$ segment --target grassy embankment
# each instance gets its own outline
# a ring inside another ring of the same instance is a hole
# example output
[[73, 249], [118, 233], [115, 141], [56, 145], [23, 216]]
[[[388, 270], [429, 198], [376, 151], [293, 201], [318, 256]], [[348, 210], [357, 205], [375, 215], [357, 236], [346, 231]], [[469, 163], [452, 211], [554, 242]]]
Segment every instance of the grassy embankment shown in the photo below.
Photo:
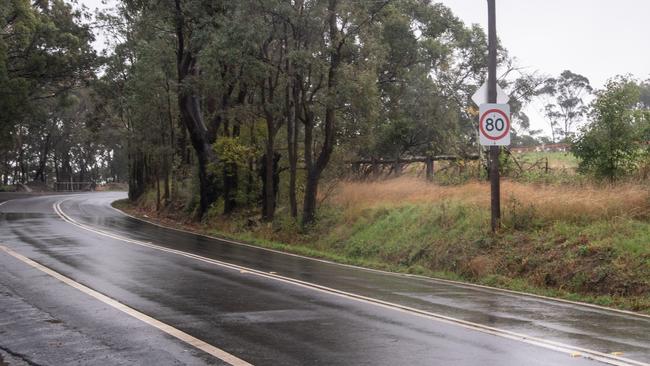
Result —
[[[645, 185], [629, 183], [615, 186], [601, 186], [583, 182], [570, 185], [523, 183], [505, 180], [502, 185], [503, 229], [496, 236], [489, 233], [489, 186], [484, 182], [471, 181], [461, 185], [447, 186], [426, 183], [419, 179], [406, 177], [398, 179], [371, 183], [340, 182], [333, 196], [321, 207], [321, 218], [317, 226], [306, 235], [280, 211], [278, 219], [272, 224], [250, 226], [250, 212], [226, 218], [216, 216], [203, 224], [193, 224], [174, 214], [164, 213], [155, 217], [167, 223], [214, 235], [231, 237], [267, 247], [348, 263], [395, 271], [448, 278], [650, 313], [650, 191]], [[142, 202], [136, 207], [120, 202], [119, 207], [154, 218], [150, 203]]]

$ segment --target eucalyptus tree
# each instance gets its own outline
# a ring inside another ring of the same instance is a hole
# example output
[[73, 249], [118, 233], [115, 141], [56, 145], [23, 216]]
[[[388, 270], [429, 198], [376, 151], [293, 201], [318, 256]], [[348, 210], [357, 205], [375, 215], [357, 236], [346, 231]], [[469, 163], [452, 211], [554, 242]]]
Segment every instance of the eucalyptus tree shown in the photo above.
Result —
[[573, 135], [573, 127], [584, 117], [589, 109], [584, 100], [593, 90], [587, 78], [582, 75], [566, 70], [560, 74], [559, 78], [551, 78], [546, 81], [545, 92], [552, 100], [546, 104], [544, 111], [549, 120], [554, 134], [559, 133], [563, 139], [570, 139]]
[[54, 120], [65, 104], [60, 103], [66, 96], [92, 78], [95, 65], [95, 54], [90, 44], [94, 39], [88, 25], [83, 24], [84, 10], [74, 10], [70, 3], [60, 0], [32, 3], [25, 0], [13, 0], [0, 3], [0, 111], [0, 139], [4, 164], [3, 181], [7, 182], [12, 168], [21, 174], [14, 174], [14, 181], [23, 181], [33, 178], [44, 180], [50, 157]]
[[164, 201], [171, 199], [173, 191], [173, 171], [175, 156], [185, 164], [189, 158], [184, 149], [184, 128], [178, 133], [178, 112], [175, 83], [176, 77], [175, 37], [169, 21], [144, 3], [125, 2], [111, 12], [102, 13], [99, 18], [113, 37], [105, 62], [102, 78], [93, 87], [104, 99], [99, 111], [104, 116], [105, 124], [116, 126], [128, 159], [129, 173], [129, 197], [135, 200], [148, 189], [156, 189], [158, 206]]
[[341, 118], [346, 105], [351, 103], [350, 95], [345, 92], [351, 90], [348, 86], [358, 66], [363, 64], [356, 61], [364, 44], [361, 38], [363, 32], [377, 22], [384, 15], [383, 11], [390, 1], [352, 2], [330, 0], [326, 3], [316, 1], [303, 3], [310, 19], [306, 26], [301, 57], [294, 65], [300, 92], [295, 103], [300, 103], [300, 112], [296, 117], [304, 127], [303, 157], [305, 161], [305, 188], [303, 200], [302, 225], [307, 226], [313, 223], [315, 219], [319, 182], [330, 161], [343, 126]]
[[359, 145], [358, 154], [362, 156], [398, 158], [405, 155], [427, 155], [461, 150], [473, 139], [474, 119], [469, 110], [469, 97], [482, 80], [485, 62], [485, 35], [479, 27], [466, 28], [443, 4], [431, 4], [425, 1], [401, 1], [392, 3], [386, 8], [385, 15], [373, 31], [368, 41], [374, 43], [373, 51], [375, 60], [375, 68], [379, 104], [376, 113], [375, 122], [364, 135], [371, 136]]
[[190, 0], [173, 0], [173, 11], [169, 14], [173, 19], [176, 41], [178, 100], [181, 121], [187, 130], [197, 158], [200, 200], [197, 215], [202, 216], [219, 195], [217, 188], [217, 176], [208, 166], [216, 163], [218, 159], [212, 146], [216, 140], [219, 120], [214, 120], [215, 123], [206, 123], [201, 101], [200, 91], [196, 87], [196, 80], [200, 74], [199, 55], [211, 33], [219, 25], [228, 5], [226, 1]]
[[[343, 1], [339, 0], [246, 0], [234, 2], [199, 0], [123, 0], [122, 12], [115, 23], [122, 38], [107, 62], [102, 93], [111, 99], [110, 108], [126, 133], [131, 148], [131, 180], [137, 194], [158, 184], [158, 166], [169, 166], [157, 156], [168, 156], [167, 145], [175, 145], [175, 159], [196, 165], [199, 184], [198, 218], [213, 204], [223, 202], [224, 214], [256, 200], [265, 220], [272, 220], [277, 206], [279, 171], [289, 169], [288, 200], [290, 216], [297, 218], [302, 203], [302, 224], [307, 226], [315, 221], [319, 188], [332, 162], [359, 156], [400, 156], [462, 151], [473, 144], [475, 123], [469, 107], [469, 97], [483, 80], [485, 59], [485, 35], [479, 27], [468, 28], [444, 6], [425, 0]], [[195, 160], [181, 158], [186, 134], [193, 148]], [[515, 90], [525, 90], [526, 80], [510, 85]], [[255, 162], [261, 163], [254, 175]]]
[[253, 199], [253, 181], [256, 174], [255, 163], [255, 152], [260, 149], [257, 145], [257, 123], [261, 113], [259, 88], [267, 73], [269, 65], [262, 60], [260, 54], [262, 42], [269, 37], [264, 9], [267, 4], [262, 1], [241, 1], [229, 8], [228, 15], [220, 18], [219, 28], [212, 31], [199, 57], [201, 68], [201, 88], [206, 104], [206, 115], [210, 123], [217, 128], [218, 136], [213, 148], [219, 156], [219, 163], [212, 167], [218, 174], [218, 185], [223, 199], [225, 215], [233, 212], [239, 204], [249, 204]]

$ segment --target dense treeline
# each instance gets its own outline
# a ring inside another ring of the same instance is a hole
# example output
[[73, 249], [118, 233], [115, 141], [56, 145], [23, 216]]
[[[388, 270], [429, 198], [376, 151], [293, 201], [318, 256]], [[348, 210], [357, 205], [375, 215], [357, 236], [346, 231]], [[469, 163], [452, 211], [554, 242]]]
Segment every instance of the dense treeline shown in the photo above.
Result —
[[116, 180], [126, 173], [115, 156], [117, 140], [110, 137], [103, 120], [95, 118], [93, 111], [97, 103], [92, 87], [98, 59], [91, 45], [94, 37], [88, 25], [83, 22], [85, 15], [83, 10], [76, 10], [62, 0], [43, 1], [9, 0], [0, 3], [0, 134], [0, 174], [3, 184], [33, 181], [45, 183], [52, 180], [65, 181]]
[[[130, 198], [135, 200], [148, 191], [155, 191], [159, 208], [176, 202], [200, 218], [210, 210], [228, 214], [239, 208], [258, 207], [265, 221], [273, 219], [280, 200], [294, 218], [306, 225], [314, 221], [322, 182], [342, 172], [344, 161], [356, 158], [397, 158], [443, 154], [475, 154], [478, 150], [474, 120], [476, 111], [469, 98], [485, 77], [486, 36], [478, 26], [467, 27], [444, 6], [425, 0], [342, 1], [338, 0], [248, 0], [235, 2], [206, 0], [124, 0], [114, 9], [98, 15], [95, 26], [110, 37], [108, 50], [99, 58], [90, 45], [94, 39], [85, 13], [60, 0], [48, 2], [13, 0], [0, 5], [3, 32], [0, 41], [1, 139], [2, 183], [81, 181], [107, 182], [128, 179]], [[543, 87], [544, 78], [522, 74], [501, 49], [502, 76], [499, 83], [511, 93], [513, 109], [523, 131], [529, 126], [520, 108]]]
[[[425, 0], [342, 1], [338, 0], [250, 0], [237, 2], [197, 0], [126, 0], [97, 17], [96, 27], [109, 36], [109, 46], [104, 56], [98, 58], [90, 45], [93, 39], [84, 9], [76, 10], [64, 1], [36, 2], [13, 0], [1, 6], [3, 31], [0, 46], [2, 122], [1, 171], [3, 183], [81, 181], [109, 182], [128, 179], [130, 198], [137, 199], [148, 191], [156, 192], [159, 207], [177, 203], [200, 218], [210, 210], [228, 214], [239, 208], [258, 207], [264, 220], [272, 220], [278, 207], [287, 207], [290, 216], [307, 225], [314, 221], [322, 184], [346, 169], [343, 163], [353, 159], [391, 159], [444, 154], [467, 155], [481, 151], [476, 143], [475, 109], [469, 97], [485, 79], [486, 36], [478, 26], [467, 27], [444, 6]], [[521, 107], [539, 93], [552, 96], [548, 109], [552, 121], [563, 119], [562, 137], [567, 139], [574, 120], [586, 113], [580, 90], [591, 90], [585, 77], [565, 71], [557, 80], [522, 73], [501, 48], [501, 86], [509, 92], [517, 128], [514, 143], [535, 142]]]
[[[314, 221], [322, 180], [342, 170], [335, 166], [350, 158], [423, 156], [444, 153], [476, 153], [474, 115], [469, 98], [485, 76], [486, 38], [480, 27], [467, 27], [442, 5], [423, 0], [363, 1], [253, 0], [233, 2], [190, 0], [146, 1], [125, 0], [115, 13], [102, 15], [103, 23], [117, 39], [100, 83], [99, 94], [111, 105], [106, 115], [123, 126], [128, 143], [130, 198], [136, 199], [151, 187], [157, 191], [159, 206], [182, 198], [199, 218], [214, 206], [227, 215], [238, 207], [259, 206], [264, 219], [272, 221], [278, 204], [280, 185], [291, 216], [307, 225]], [[517, 69], [509, 67], [501, 83], [512, 91], [516, 112], [544, 81], [531, 75], [507, 82]], [[183, 196], [191, 188], [196, 194]]]

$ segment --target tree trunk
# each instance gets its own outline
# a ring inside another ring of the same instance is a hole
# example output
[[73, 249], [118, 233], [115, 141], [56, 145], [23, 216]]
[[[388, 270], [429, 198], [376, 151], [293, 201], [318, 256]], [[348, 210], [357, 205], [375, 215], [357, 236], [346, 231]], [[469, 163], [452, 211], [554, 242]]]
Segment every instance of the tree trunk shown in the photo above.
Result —
[[200, 219], [210, 206], [218, 198], [219, 194], [216, 183], [216, 178], [214, 174], [209, 171], [209, 166], [212, 159], [213, 152], [209, 145], [204, 145], [202, 150], [197, 151], [197, 158], [199, 174], [199, 180], [200, 202], [199, 209], [197, 213], [197, 219]]
[[[262, 108], [266, 122], [267, 132], [265, 147], [265, 155], [263, 165], [264, 166], [263, 179], [265, 183], [262, 204], [262, 218], [266, 221], [272, 221], [274, 217], [276, 202], [276, 194], [277, 188], [274, 182], [277, 171], [276, 162], [275, 143], [275, 139], [281, 125], [282, 120], [276, 117], [276, 112], [273, 110], [276, 90], [278, 85], [279, 68], [274, 76], [270, 76], [265, 79], [261, 86], [261, 90]], [[262, 53], [267, 52], [263, 47]]]
[[181, 5], [181, 0], [175, 0], [175, 6], [176, 10], [175, 19], [177, 42], [178, 99], [182, 123], [189, 133], [190, 140], [197, 156], [199, 175], [199, 186], [200, 202], [196, 218], [200, 219], [210, 206], [218, 197], [218, 191], [216, 185], [216, 177], [209, 169], [209, 164], [218, 162], [211, 145], [214, 141], [209, 140], [208, 130], [204, 122], [198, 96], [194, 95], [188, 80], [197, 75], [196, 57], [193, 50], [185, 46], [185, 21]]
[[[286, 95], [287, 103], [287, 134], [289, 170], [290, 175], [289, 180], [289, 191], [290, 211], [291, 217], [296, 218], [298, 214], [297, 205], [296, 189], [297, 167], [297, 131], [296, 114], [298, 110], [298, 103], [296, 102], [299, 91], [294, 79], [294, 81], [287, 86], [287, 91]], [[288, 65], [287, 67], [290, 72], [291, 67], [288, 60]]]
[[[322, 173], [328, 164], [335, 144], [336, 108], [336, 96], [338, 85], [338, 73], [341, 61], [341, 50], [344, 43], [340, 38], [337, 22], [337, 13], [338, 0], [330, 0], [328, 7], [329, 16], [328, 14], [329, 33], [330, 39], [333, 45], [330, 50], [330, 61], [328, 73], [327, 92], [328, 97], [326, 101], [324, 125], [324, 137], [321, 150], [315, 163], [311, 153], [311, 147], [305, 149], [305, 159], [307, 163], [307, 177], [303, 208], [303, 218], [302, 223], [303, 227], [311, 225], [315, 220], [315, 215], [318, 186], [320, 179]], [[313, 117], [309, 123], [309, 129], [313, 128]], [[309, 137], [309, 146], [314, 137]], [[307, 136], [305, 138], [305, 145], [308, 145]], [[305, 135], [307, 135], [307, 124], [305, 130]], [[308, 132], [311, 136], [312, 131]]]
[[316, 204], [317, 201], [318, 187], [320, 176], [317, 171], [312, 171], [307, 174], [304, 198], [303, 209], [303, 226], [305, 227], [312, 224], [315, 220]]
[[131, 173], [129, 175], [129, 191], [128, 195], [130, 200], [133, 201], [137, 200], [145, 191], [144, 173], [145, 175], [144, 157], [141, 152], [133, 152], [129, 158], [129, 161]]
[[160, 182], [160, 178], [158, 174], [156, 174], [156, 210], [157, 212], [160, 211], [161, 205], [161, 195]]
[[263, 187], [262, 218], [266, 221], [273, 221], [275, 210], [275, 188], [273, 183], [274, 181], [274, 159], [275, 155], [274, 146], [274, 138], [269, 135], [266, 145], [266, 152], [263, 161], [264, 173], [263, 182]]
[[306, 183], [303, 201], [303, 206], [302, 225], [305, 226], [313, 222], [315, 218], [315, 212], [317, 189], [317, 179], [312, 175], [314, 171], [313, 164], [313, 154], [312, 150], [313, 142], [313, 117], [310, 112], [305, 117], [304, 155], [306, 166]]
[[3, 185], [6, 186], [8, 185], [9, 181], [10, 170], [9, 167], [9, 161], [8, 154], [5, 154], [4, 156], [3, 173], [3, 177], [2, 175], [3, 181]]
[[[251, 155], [248, 160], [248, 170], [246, 190], [246, 198], [248, 203], [256, 201], [257, 197], [253, 197], [254, 187], [254, 178], [255, 160]], [[251, 140], [251, 146], [256, 146], [255, 127], [255, 122], [249, 122], [249, 133]]]
[[166, 153], [165, 155], [164, 168], [164, 191], [163, 200], [168, 203], [171, 199], [170, 184], [170, 171], [169, 164]]
[[40, 181], [46, 184], [46, 178], [47, 158], [49, 154], [51, 135], [48, 133], [46, 136], [44, 143], [44, 146], [42, 146], [39, 156], [39, 164], [38, 169], [34, 177], [34, 181]]
[[[233, 192], [236, 188], [236, 184], [237, 183], [233, 182], [232, 175], [236, 173], [237, 165], [231, 162], [225, 164], [222, 170], [223, 178], [223, 191], [224, 207], [223, 214], [229, 214], [233, 211], [235, 206], [234, 201]], [[224, 137], [231, 137], [231, 135], [228, 121], [224, 119], [223, 123]], [[215, 112], [220, 113], [223, 111], [223, 107], [221, 111]]]
[[166, 94], [168, 127], [170, 132], [169, 145], [170, 150], [166, 155], [168, 160], [166, 164], [165, 183], [165, 199], [170, 202], [172, 199], [174, 188], [173, 189], [174, 177], [174, 162], [177, 150], [175, 134], [174, 121], [172, 110], [171, 91], [169, 80], [166, 75], [165, 82], [165, 88]]
[[[296, 121], [300, 110], [298, 100], [300, 96], [300, 91], [297, 80], [297, 75], [294, 74], [294, 66], [290, 58], [285, 61], [285, 72], [288, 77], [288, 81], [285, 90], [285, 110], [287, 122], [287, 144], [289, 168], [289, 187], [288, 192], [290, 207], [290, 215], [295, 219], [298, 215], [296, 186], [297, 174], [297, 163], [298, 157], [297, 150], [298, 130]], [[300, 26], [294, 29], [293, 40], [291, 40], [289, 29], [285, 23], [284, 33], [285, 31], [285, 42], [287, 49], [292, 48], [297, 51], [300, 47], [300, 40], [301, 35]], [[302, 17], [303, 5], [302, 1], [299, 0], [294, 3], [298, 10], [300, 19]]]

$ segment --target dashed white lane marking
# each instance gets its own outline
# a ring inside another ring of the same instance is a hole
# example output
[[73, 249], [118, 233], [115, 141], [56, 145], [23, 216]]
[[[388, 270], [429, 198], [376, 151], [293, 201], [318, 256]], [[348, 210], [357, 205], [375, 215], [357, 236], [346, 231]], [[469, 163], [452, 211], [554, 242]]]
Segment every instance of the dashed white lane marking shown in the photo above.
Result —
[[422, 317], [505, 338], [514, 340], [552, 350], [564, 353], [570, 356], [579, 353], [581, 357], [616, 366], [650, 366], [650, 364], [613, 355], [606, 353], [574, 346], [488, 326], [410, 307], [364, 296], [339, 290], [316, 284], [233, 264], [185, 252], [156, 245], [152, 243], [127, 238], [80, 223], [63, 212], [60, 206], [64, 199], [53, 204], [54, 211], [65, 221], [82, 229], [123, 242], [150, 248], [164, 252], [171, 253], [237, 271], [243, 274], [250, 274], [341, 297], [388, 309]]
[[171, 326], [125, 305], [63, 275], [28, 258], [0, 244], [0, 249], [15, 258], [35, 268], [84, 293], [116, 309], [125, 313], [156, 328], [186, 343], [211, 355], [233, 366], [252, 366], [251, 364], [221, 349], [207, 343]]

